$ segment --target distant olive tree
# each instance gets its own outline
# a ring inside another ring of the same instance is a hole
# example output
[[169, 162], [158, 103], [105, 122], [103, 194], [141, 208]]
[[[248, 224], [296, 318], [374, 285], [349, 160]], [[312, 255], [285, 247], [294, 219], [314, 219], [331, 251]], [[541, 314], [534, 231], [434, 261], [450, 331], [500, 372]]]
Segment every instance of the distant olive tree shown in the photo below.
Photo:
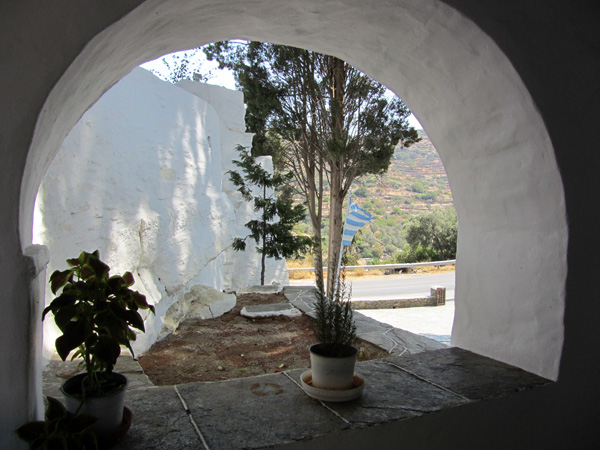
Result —
[[408, 248], [399, 256], [400, 262], [419, 262], [417, 261], [406, 261], [406, 259], [415, 259], [423, 261], [434, 260], [446, 260], [456, 258], [458, 223], [457, 215], [453, 207], [437, 208], [431, 211], [422, 212], [415, 215], [405, 223], [403, 229], [408, 246]]

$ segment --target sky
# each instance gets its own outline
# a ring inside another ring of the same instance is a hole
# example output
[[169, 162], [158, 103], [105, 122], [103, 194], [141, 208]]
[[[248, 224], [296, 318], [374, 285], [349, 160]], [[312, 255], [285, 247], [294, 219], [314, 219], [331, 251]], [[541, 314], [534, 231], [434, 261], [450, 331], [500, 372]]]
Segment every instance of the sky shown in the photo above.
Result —
[[[193, 62], [189, 65], [198, 72], [204, 73], [209, 73], [208, 84], [216, 85], [235, 90], [236, 88], [233, 74], [230, 70], [224, 69], [220, 70], [217, 63], [213, 61], [207, 61], [203, 52], [199, 51], [189, 59]], [[177, 58], [182, 56], [187, 51], [182, 51], [163, 56], [155, 60], [146, 62], [140, 66], [146, 69], [153, 72], [162, 79], [168, 79], [169, 70], [162, 60], [166, 58], [170, 65], [176, 65]], [[411, 114], [408, 119], [409, 124], [416, 129], [423, 129], [422, 125], [418, 121], [415, 116]]]

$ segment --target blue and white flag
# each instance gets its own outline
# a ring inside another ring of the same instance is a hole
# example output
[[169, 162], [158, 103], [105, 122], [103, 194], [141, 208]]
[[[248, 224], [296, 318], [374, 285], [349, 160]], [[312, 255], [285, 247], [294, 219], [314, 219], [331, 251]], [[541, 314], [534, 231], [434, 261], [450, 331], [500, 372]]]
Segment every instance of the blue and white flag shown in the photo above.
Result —
[[371, 222], [372, 214], [359, 207], [356, 203], [349, 199], [349, 204], [343, 231], [342, 240], [342, 246], [350, 246], [354, 236], [359, 229], [364, 225]]

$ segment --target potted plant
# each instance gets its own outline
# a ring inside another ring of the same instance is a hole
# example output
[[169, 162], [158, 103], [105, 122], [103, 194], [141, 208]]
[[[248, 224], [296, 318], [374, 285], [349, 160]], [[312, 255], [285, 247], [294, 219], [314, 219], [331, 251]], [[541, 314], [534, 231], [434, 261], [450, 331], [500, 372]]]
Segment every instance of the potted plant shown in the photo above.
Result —
[[321, 290], [317, 290], [315, 308], [315, 334], [319, 343], [310, 346], [310, 354], [312, 378], [312, 384], [315, 388], [330, 390], [339, 390], [350, 389], [353, 385], [354, 369], [358, 350], [352, 345], [356, 336], [356, 327], [354, 323], [350, 301], [351, 295], [351, 289], [347, 287], [343, 272], [332, 299], [328, 298]]
[[45, 420], [28, 422], [17, 429], [16, 432], [20, 439], [26, 442], [31, 450], [45, 449], [68, 450], [98, 450], [97, 436], [90, 429], [97, 419], [84, 414], [76, 415], [69, 413], [57, 399], [50, 397], [46, 397], [46, 403]]
[[92, 253], [82, 252], [79, 257], [67, 260], [70, 269], [53, 272], [50, 278], [51, 289], [54, 294], [61, 292], [43, 311], [43, 320], [51, 310], [58, 327], [62, 333], [55, 342], [57, 352], [63, 361], [75, 350], [72, 359], [79, 357], [86, 372], [67, 379], [61, 387], [68, 411], [76, 414], [85, 413], [98, 419], [91, 429], [100, 436], [109, 436], [120, 428], [123, 420], [124, 400], [127, 378], [113, 371], [123, 345], [133, 353], [130, 343], [137, 337], [133, 328], [144, 331], [144, 321], [138, 310], [147, 308], [154, 313], [154, 307], [148, 304], [144, 295], [129, 288], [134, 284], [134, 276], [129, 271], [121, 276], [109, 276], [110, 267], [101, 261], [97, 249]]

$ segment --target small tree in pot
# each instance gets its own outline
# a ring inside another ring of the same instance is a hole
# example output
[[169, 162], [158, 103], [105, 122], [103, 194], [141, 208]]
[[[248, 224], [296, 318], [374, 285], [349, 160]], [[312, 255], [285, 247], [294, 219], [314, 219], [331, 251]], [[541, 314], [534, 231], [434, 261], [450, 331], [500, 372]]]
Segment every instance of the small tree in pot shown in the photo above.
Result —
[[[109, 276], [110, 267], [100, 260], [98, 250], [92, 253], [82, 252], [79, 257], [67, 260], [69, 269], [52, 273], [50, 280], [52, 292], [56, 295], [58, 291], [63, 290], [43, 311], [43, 318], [51, 311], [58, 327], [62, 333], [55, 342], [57, 352], [63, 361], [75, 350], [72, 359], [80, 357], [86, 372], [70, 378], [61, 387], [69, 411], [75, 413], [82, 412], [100, 419], [93, 425], [93, 430], [99, 434], [110, 434], [118, 429], [122, 420], [124, 397], [127, 380], [124, 376], [113, 371], [123, 345], [133, 353], [130, 342], [136, 339], [135, 329], [145, 332], [144, 321], [138, 310], [147, 308], [154, 313], [154, 307], [148, 304], [144, 295], [130, 289], [134, 282], [133, 276], [129, 271], [122, 275]], [[109, 412], [106, 417], [100, 416], [100, 408]], [[114, 406], [112, 397], [117, 397]]]
[[353, 345], [356, 336], [356, 327], [354, 323], [350, 301], [351, 295], [351, 288], [345, 283], [345, 275], [343, 271], [332, 299], [328, 299], [322, 290], [317, 291], [317, 297], [315, 305], [315, 333], [319, 343], [311, 346], [310, 351], [312, 378], [313, 386], [323, 389], [349, 389], [353, 384], [354, 368], [358, 351]]

